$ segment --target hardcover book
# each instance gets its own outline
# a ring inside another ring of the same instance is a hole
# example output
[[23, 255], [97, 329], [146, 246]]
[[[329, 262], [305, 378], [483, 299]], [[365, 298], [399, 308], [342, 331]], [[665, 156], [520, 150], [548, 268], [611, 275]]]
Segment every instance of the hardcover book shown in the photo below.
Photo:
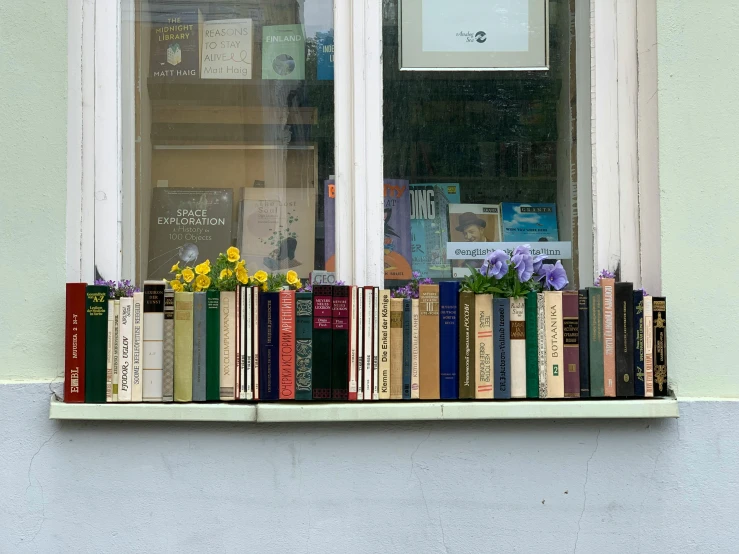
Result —
[[132, 326], [132, 372], [131, 376], [132, 386], [132, 402], [142, 402], [143, 396], [142, 367], [143, 339], [143, 292], [134, 292], [133, 297]]
[[259, 287], [251, 287], [252, 299], [252, 349], [253, 399], [258, 400], [261, 398], [260, 393], [260, 340], [260, 322], [261, 314], [260, 310], [261, 300], [261, 295]]
[[516, 203], [504, 202], [501, 206], [502, 214], [503, 240], [507, 242], [536, 242], [559, 241], [556, 211], [556, 204]]
[[[85, 330], [86, 316], [86, 283], [66, 283], [65, 355], [64, 394], [64, 403], [85, 403], [86, 387], [85, 363], [86, 359]], [[102, 304], [107, 301], [107, 297], [104, 293]], [[107, 316], [104, 319], [107, 324]]]
[[332, 353], [333, 349], [332, 342], [332, 332], [333, 327], [332, 314], [333, 291], [331, 285], [318, 285], [313, 287], [313, 398], [321, 400], [331, 399], [332, 392]]
[[546, 291], [544, 293], [545, 314], [547, 361], [547, 393], [546, 398], [563, 398], [565, 394], [564, 377], [565, 370], [563, 356], [563, 328], [562, 305], [562, 291]]
[[133, 298], [129, 297], [121, 297], [119, 301], [120, 310], [119, 315], [119, 343], [118, 347], [119, 357], [119, 375], [118, 398], [118, 402], [131, 402], [132, 398], [132, 362], [133, 354], [132, 350], [133, 330]]
[[539, 381], [539, 398], [548, 398], [548, 380], [547, 373], [548, 365], [547, 330], [545, 300], [543, 293], [537, 293], [537, 317], [538, 333], [537, 333]]
[[202, 28], [203, 18], [200, 10], [185, 10], [162, 12], [152, 11], [152, 24], [150, 53], [150, 77], [154, 79], [168, 79], [197, 78], [199, 74], [200, 53], [202, 44]]
[[242, 332], [244, 336], [245, 350], [245, 375], [242, 377], [245, 382], [244, 391], [246, 400], [253, 400], [253, 345], [254, 341], [253, 328], [253, 296], [251, 287], [243, 286], [242, 291], [245, 307], [244, 326]]
[[372, 400], [379, 400], [379, 349], [379, 324], [380, 320], [379, 307], [379, 299], [380, 291], [379, 287], [374, 287], [373, 292], [373, 337], [372, 354], [373, 368], [372, 391]]
[[653, 370], [654, 376], [653, 395], [656, 397], [669, 395], [668, 386], [668, 380], [666, 340], [666, 298], [662, 297], [652, 297], [653, 311], [653, 337], [654, 341], [653, 352]]
[[365, 324], [364, 303], [364, 293], [362, 287], [357, 287], [357, 295], [358, 303], [357, 308], [358, 312], [357, 327], [357, 400], [364, 400], [364, 388], [365, 384], [364, 369], [365, 362], [364, 351]]
[[206, 333], [206, 401], [220, 401], [220, 331], [221, 327], [220, 314], [220, 291], [216, 290], [208, 290], [206, 293], [206, 321], [205, 325]]
[[410, 298], [403, 298], [403, 357], [402, 359], [403, 399], [411, 399], [412, 371], [412, 303]]
[[420, 399], [420, 350], [420, 304], [419, 299], [411, 299], [411, 399]]
[[589, 325], [589, 330], [588, 334], [589, 344], [590, 388], [591, 397], [604, 397], [604, 359], [603, 336], [603, 302], [602, 289], [598, 287], [588, 287]]
[[589, 318], [589, 297], [587, 288], [578, 290], [578, 312], [579, 316], [578, 327], [579, 353], [580, 393], [580, 397], [585, 398], [590, 397], [590, 389], [589, 338], [589, 331], [590, 327]]
[[539, 398], [539, 371], [538, 342], [539, 338], [537, 304], [537, 293], [533, 291], [527, 294], [525, 301], [526, 347], [526, 398]]
[[476, 351], [475, 340], [475, 295], [471, 292], [461, 292], [459, 295], [459, 346], [458, 350], [459, 360], [459, 399], [471, 399], [475, 398], [476, 389], [475, 374], [476, 363], [475, 360]]
[[501, 297], [493, 299], [493, 365], [494, 369], [493, 382], [493, 393], [495, 399], [511, 399], [510, 350], [510, 299]]
[[350, 292], [350, 286], [339, 285], [332, 287], [332, 355], [331, 396], [332, 400], [348, 400], [349, 338]]
[[440, 400], [455, 399], [459, 398], [459, 353], [458, 349], [459, 345], [458, 298], [459, 283], [454, 281], [443, 281], [438, 284], [439, 290], [439, 346]]
[[644, 372], [645, 360], [644, 335], [644, 319], [643, 315], [644, 305], [644, 297], [643, 290], [633, 290], [633, 324], [632, 328], [633, 338], [634, 372], [634, 395], [638, 397], [645, 397], [645, 392]]
[[296, 299], [295, 352], [296, 356], [295, 367], [295, 399], [301, 401], [308, 401], [312, 399], [312, 347], [313, 301], [311, 292], [296, 292]]
[[279, 400], [290, 400], [295, 399], [295, 290], [281, 290], [279, 296]]
[[264, 292], [261, 297], [260, 315], [261, 319], [260, 324], [260, 400], [279, 400], [280, 363], [279, 350], [280, 331], [279, 324], [280, 309], [278, 292]]
[[163, 342], [163, 361], [162, 384], [162, 402], [173, 402], [174, 398], [174, 361], [175, 355], [174, 312], [175, 308], [174, 293], [173, 289], [165, 288], [164, 299], [164, 319]]
[[633, 303], [633, 283], [615, 283], [615, 313], [616, 357], [617, 396], [623, 397], [634, 396], [634, 350], [633, 317], [634, 308]]
[[493, 338], [493, 319], [492, 315], [493, 307], [493, 296], [489, 294], [478, 294], [474, 296], [475, 308], [475, 343], [476, 347], [475, 358], [475, 380], [476, 386], [475, 399], [490, 399], [494, 398], [492, 378]]
[[511, 398], [526, 398], [527, 389], [526, 328], [526, 317], [525, 297], [510, 299], [510, 362]]
[[653, 311], [653, 297], [649, 295], [643, 295], [643, 326], [644, 358], [644, 397], [654, 397], [654, 392], [653, 352], [654, 346]]
[[[472, 243], [500, 242], [502, 238], [500, 204], [448, 204], [451, 243], [470, 243], [468, 248], [473, 249], [481, 245]], [[451, 261], [453, 277], [463, 277], [470, 274], [470, 267], [477, 268], [481, 267], [484, 259], [455, 259]]]
[[143, 357], [142, 368], [143, 385], [142, 398], [144, 402], [162, 402], [162, 394], [163, 350], [164, 328], [164, 300], [165, 284], [160, 281], [145, 281], [143, 288], [144, 301], [143, 330]]
[[305, 80], [305, 60], [306, 48], [304, 27], [300, 24], [268, 26], [262, 27], [262, 79], [269, 80]]
[[[174, 402], [192, 402], [193, 344], [193, 292], [175, 292], [174, 329], [175, 344], [174, 359]], [[123, 315], [123, 306], [121, 310]]]
[[616, 397], [616, 340], [615, 317], [615, 279], [601, 279], [601, 284], [603, 299], [603, 339], [604, 361], [604, 396], [609, 397]]
[[563, 339], [563, 356], [562, 356], [564, 376], [564, 396], [567, 398], [580, 398], [580, 375], [579, 360], [580, 356], [579, 341], [579, 299], [577, 291], [565, 291], [562, 293]]
[[349, 322], [350, 326], [349, 333], [349, 363], [348, 372], [349, 376], [348, 381], [349, 385], [348, 396], [348, 400], [353, 401], [358, 400], [358, 359], [359, 355], [358, 348], [358, 329], [359, 325], [358, 314], [358, 288], [355, 284], [350, 287], [350, 313]]
[[390, 399], [398, 400], [403, 398], [403, 309], [403, 298], [390, 298]]
[[201, 79], [252, 79], [252, 56], [253, 24], [252, 19], [245, 18], [243, 19], [232, 19], [210, 20], [202, 23], [203, 37], [200, 70]]
[[220, 308], [220, 327], [221, 331], [220, 338], [219, 395], [220, 401], [232, 401], [236, 399], [235, 378], [235, 372], [237, 367], [236, 356], [236, 318], [237, 314], [236, 307], [236, 293], [232, 291], [221, 291], [219, 300]]
[[363, 342], [363, 382], [362, 386], [363, 394], [363, 400], [372, 401], [373, 381], [373, 287], [367, 285], [363, 290], [363, 295], [364, 299], [363, 310], [364, 317], [363, 322], [363, 329], [364, 333]]
[[231, 244], [232, 206], [233, 189], [209, 189], [157, 187], [153, 189], [152, 196], [147, 273], [149, 280], [160, 280], [169, 277], [170, 268], [177, 263], [182, 267], [188, 266], [192, 267], [208, 259], [214, 264], [223, 245]]
[[114, 322], [113, 345], [113, 360], [112, 383], [112, 402], [118, 402], [119, 375], [120, 355], [120, 299], [114, 301]]
[[382, 400], [390, 400], [390, 364], [391, 358], [390, 341], [390, 305], [391, 299], [389, 290], [384, 289], [380, 291], [380, 317], [379, 330], [380, 338], [379, 369], [380, 375], [379, 398]]
[[193, 351], [192, 355], [193, 361], [192, 384], [192, 401], [198, 402], [202, 402], [206, 401], [206, 349], [207, 342], [206, 319], [206, 292], [195, 292], [193, 295]]
[[[107, 383], [108, 367], [112, 367], [112, 349], [108, 348], [108, 340], [112, 341], [113, 328], [110, 324], [112, 315], [109, 311], [112, 303], [109, 299], [109, 287], [94, 285], [84, 288], [84, 284], [77, 293], [82, 292], [81, 305], [80, 299], [76, 299], [74, 313], [78, 315], [77, 322], [82, 324], [77, 326], [77, 363], [84, 363], [77, 375], [82, 390], [75, 391], [73, 374], [70, 370], [69, 392], [67, 389], [67, 382], [65, 373], [65, 403], [67, 400], [67, 391], [76, 402], [104, 403], [107, 399]], [[107, 365], [109, 354], [111, 358], [111, 366]], [[72, 322], [74, 331], [74, 318]]]
[[[115, 327], [116, 323], [115, 318], [115, 301], [111, 299], [107, 301], [107, 334], [106, 357], [106, 373], [105, 396], [105, 402], [113, 402], [113, 376], [114, 354], [118, 347], [113, 345], [116, 334]], [[86, 382], [86, 389], [89, 390], [88, 384]]]
[[446, 256], [446, 246], [449, 239], [448, 204], [460, 202], [460, 186], [456, 183], [444, 184], [420, 184], [410, 185], [410, 209], [412, 244], [412, 262], [413, 270], [419, 272], [425, 277], [436, 278], [449, 278], [451, 274], [451, 265]]
[[244, 313], [244, 306], [242, 300], [242, 287], [237, 285], [235, 291], [235, 338], [234, 342], [235, 348], [235, 361], [236, 365], [234, 373], [234, 381], [235, 399], [241, 399], [245, 398], [245, 391], [242, 390], [242, 374], [244, 370], [244, 361], [243, 357], [244, 347], [243, 340], [244, 336], [242, 332]]
[[420, 325], [420, 341], [423, 346], [420, 350], [420, 398], [426, 400], [438, 400], [440, 396], [440, 350], [439, 285], [435, 284], [419, 285]]
[[385, 279], [396, 280], [412, 279], [412, 249], [410, 211], [410, 190], [408, 181], [399, 179], [385, 179], [383, 185], [384, 209], [384, 253]]

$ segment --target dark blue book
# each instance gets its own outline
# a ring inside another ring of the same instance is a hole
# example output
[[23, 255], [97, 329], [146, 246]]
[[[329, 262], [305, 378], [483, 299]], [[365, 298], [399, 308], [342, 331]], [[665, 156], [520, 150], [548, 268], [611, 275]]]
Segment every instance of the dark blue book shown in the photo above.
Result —
[[402, 373], [403, 395], [404, 400], [411, 398], [411, 382], [412, 360], [412, 303], [410, 298], [403, 298], [403, 364]]
[[511, 399], [510, 352], [510, 300], [507, 298], [501, 298], [495, 297], [493, 301], [493, 330], [494, 352], [493, 365], [494, 369], [493, 390], [495, 399]]
[[439, 283], [440, 305], [440, 316], [439, 320], [440, 330], [439, 336], [440, 360], [440, 396], [442, 400], [458, 398], [459, 347], [458, 304], [458, 297], [459, 283], [455, 281], [443, 281]]
[[259, 351], [260, 361], [259, 367], [260, 375], [260, 400], [279, 400], [279, 292], [267, 292], [260, 295], [259, 331], [260, 337]]
[[579, 336], [579, 361], [580, 383], [580, 398], [586, 398], [590, 397], [590, 375], [589, 342], [589, 297], [587, 289], [579, 289], [578, 294]]
[[633, 305], [634, 309], [633, 316], [634, 363], [634, 372], [635, 376], [634, 383], [634, 395], [638, 397], [645, 397], [645, 356], [644, 333], [643, 304], [643, 290], [633, 290]]

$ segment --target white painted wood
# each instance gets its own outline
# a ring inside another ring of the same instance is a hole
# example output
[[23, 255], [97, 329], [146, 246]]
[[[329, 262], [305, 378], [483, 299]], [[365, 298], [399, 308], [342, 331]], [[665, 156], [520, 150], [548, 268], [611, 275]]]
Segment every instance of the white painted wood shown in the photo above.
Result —
[[[365, 156], [367, 145], [367, 112], [365, 108], [365, 57], [364, 50], [366, 30], [366, 22], [364, 16], [364, 1], [351, 0], [351, 45], [350, 54], [352, 62], [351, 72], [352, 76], [352, 96], [351, 100], [352, 122], [352, 183], [354, 202], [351, 207], [354, 237], [354, 242], [352, 250], [352, 273], [354, 277], [353, 284], [360, 286], [366, 285], [366, 270], [362, 255], [358, 255], [358, 251], [367, 243], [367, 216], [365, 200], [366, 196], [365, 191], [367, 176], [367, 164]], [[337, 227], [337, 232], [341, 234], [342, 230]]]
[[136, 18], [134, 0], [121, 0], [121, 46], [120, 57], [121, 75], [120, 79], [121, 123], [120, 139], [121, 143], [121, 246], [121, 277], [136, 280], [136, 161], [136, 92], [137, 88], [136, 77], [136, 64], [140, 62], [136, 56], [135, 40]]

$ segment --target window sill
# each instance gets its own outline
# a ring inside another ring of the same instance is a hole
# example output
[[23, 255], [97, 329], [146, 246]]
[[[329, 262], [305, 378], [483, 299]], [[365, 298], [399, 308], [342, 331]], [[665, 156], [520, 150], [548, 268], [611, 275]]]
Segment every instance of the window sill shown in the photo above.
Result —
[[648, 399], [614, 400], [534, 400], [447, 402], [410, 402], [276, 403], [245, 404], [241, 403], [93, 404], [65, 404], [52, 395], [50, 403], [50, 419], [64, 420], [155, 421], [192, 421], [264, 423], [351, 422], [494, 420], [583, 419], [650, 419], [679, 417], [678, 403], [675, 397]]

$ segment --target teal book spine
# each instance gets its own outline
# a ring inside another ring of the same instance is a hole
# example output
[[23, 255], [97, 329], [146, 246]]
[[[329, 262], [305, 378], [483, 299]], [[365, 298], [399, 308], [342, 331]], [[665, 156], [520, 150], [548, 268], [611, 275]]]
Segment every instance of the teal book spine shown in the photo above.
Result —
[[220, 395], [220, 291], [216, 290], [209, 290], [206, 294], [206, 322], [205, 326], [206, 334], [206, 367], [205, 371], [206, 375], [206, 401], [220, 401]]
[[312, 399], [312, 345], [313, 305], [312, 292], [297, 292], [296, 297], [296, 362], [295, 399], [299, 401], [307, 401]]
[[589, 353], [590, 375], [590, 393], [591, 397], [604, 397], [605, 393], [604, 388], [604, 364], [603, 341], [603, 312], [602, 289], [598, 287], [592, 287], [588, 289], [589, 315]]
[[537, 293], [532, 291], [528, 293], [525, 299], [526, 344], [526, 398], [539, 398], [539, 371], [538, 348], [538, 325], [537, 302]]
[[109, 289], [107, 286], [87, 286], [85, 293], [86, 302], [85, 311], [85, 350], [84, 401], [91, 403], [106, 403], [107, 362], [107, 329]]

